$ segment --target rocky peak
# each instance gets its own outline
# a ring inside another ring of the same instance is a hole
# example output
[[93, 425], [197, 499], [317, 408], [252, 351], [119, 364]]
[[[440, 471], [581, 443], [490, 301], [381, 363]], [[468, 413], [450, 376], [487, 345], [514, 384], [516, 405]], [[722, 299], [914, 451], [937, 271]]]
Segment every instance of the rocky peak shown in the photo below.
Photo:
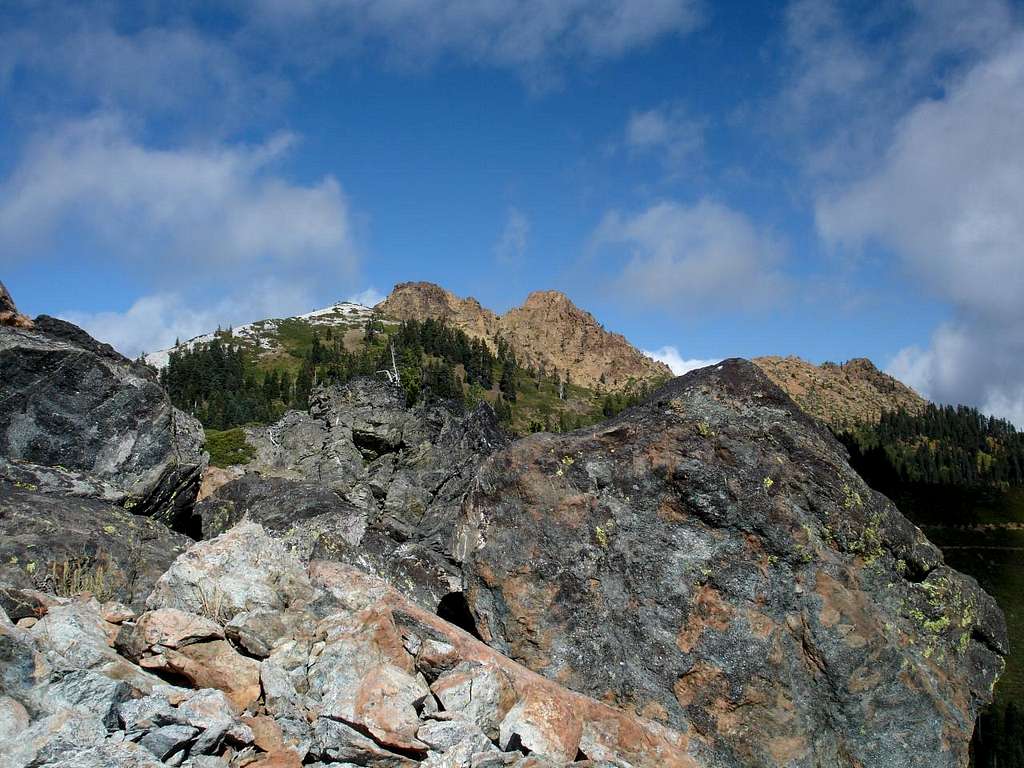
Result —
[[494, 313], [482, 307], [478, 301], [472, 297], [463, 299], [435, 284], [427, 282], [407, 282], [397, 284], [392, 292], [376, 309], [385, 316], [400, 320], [424, 320], [430, 318], [442, 320], [463, 331], [472, 337], [481, 338], [491, 343], [496, 332], [498, 319]]
[[520, 362], [533, 366], [559, 371], [563, 378], [566, 374], [576, 383], [593, 388], [621, 389], [631, 383], [671, 377], [668, 367], [645, 356], [620, 335], [606, 331], [590, 313], [579, 308], [562, 292], [551, 290], [531, 292], [521, 307], [514, 308], [499, 317], [472, 298], [462, 299], [432, 283], [401, 283], [377, 309], [383, 314], [400, 320], [433, 318], [446, 321], [473, 337], [482, 339], [493, 347], [499, 335], [507, 340]]
[[15, 304], [9, 292], [2, 282], [0, 282], [0, 326], [10, 326], [24, 328], [32, 328], [32, 322], [29, 318], [19, 313]]
[[805, 411], [835, 428], [839, 428], [864, 421], [877, 423], [883, 412], [899, 410], [919, 413], [928, 402], [912, 389], [893, 377], [881, 372], [868, 358], [855, 358], [841, 364], [827, 363], [817, 366], [796, 357], [765, 356], [753, 360], [769, 378], [790, 395]]

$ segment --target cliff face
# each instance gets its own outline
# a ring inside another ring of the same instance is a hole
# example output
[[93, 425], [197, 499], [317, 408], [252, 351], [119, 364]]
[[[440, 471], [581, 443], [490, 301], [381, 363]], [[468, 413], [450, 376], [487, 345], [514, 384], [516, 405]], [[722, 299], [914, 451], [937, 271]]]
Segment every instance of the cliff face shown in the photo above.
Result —
[[592, 388], [621, 389], [630, 383], [670, 377], [671, 372], [668, 367], [647, 357], [634, 347], [621, 335], [606, 331], [591, 314], [578, 308], [562, 293], [555, 291], [532, 292], [521, 307], [513, 308], [500, 317], [483, 307], [474, 298], [461, 299], [438, 286], [428, 283], [404, 283], [396, 286], [392, 294], [376, 308], [385, 316], [400, 320], [432, 318], [445, 321], [474, 337], [482, 339], [493, 345], [498, 335], [508, 340], [520, 363], [568, 373], [573, 382]]
[[882, 412], [900, 410], [919, 413], [928, 402], [912, 389], [896, 379], [878, 370], [871, 361], [865, 358], [858, 358], [839, 365], [828, 363], [817, 366], [796, 357], [765, 356], [752, 360], [805, 411], [833, 427], [841, 427], [862, 421], [878, 423]]
[[499, 331], [499, 319], [496, 314], [483, 307], [473, 298], [462, 299], [437, 285], [425, 282], [399, 283], [387, 298], [375, 308], [382, 314], [397, 320], [424, 320], [430, 318], [443, 321], [475, 338], [480, 338], [492, 343], [494, 335]]

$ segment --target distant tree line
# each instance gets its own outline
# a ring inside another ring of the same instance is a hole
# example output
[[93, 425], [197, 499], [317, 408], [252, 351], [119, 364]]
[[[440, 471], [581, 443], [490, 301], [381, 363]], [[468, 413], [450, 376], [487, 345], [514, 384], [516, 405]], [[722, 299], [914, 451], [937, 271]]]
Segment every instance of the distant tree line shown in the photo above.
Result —
[[929, 404], [920, 414], [914, 414], [903, 411], [885, 413], [877, 425], [861, 425], [840, 433], [839, 437], [851, 452], [853, 465], [870, 480], [872, 476], [886, 481], [883, 485], [893, 482], [964, 486], [985, 485], [1024, 485], [1024, 436], [1008, 421], [985, 415], [968, 406], [940, 406]]
[[262, 361], [234, 341], [230, 333], [217, 332], [211, 342], [175, 347], [160, 378], [176, 407], [196, 415], [207, 429], [224, 430], [251, 423], [271, 423], [289, 409], [307, 410], [311, 393], [319, 384], [343, 384], [358, 375], [380, 375], [396, 369], [408, 403], [446, 401], [457, 407], [472, 407], [485, 399], [492, 404], [502, 424], [526, 432], [567, 432], [609, 418], [646, 398], [651, 386], [639, 383], [617, 392], [596, 393], [573, 385], [569, 371], [520, 364], [507, 340], [500, 336], [488, 343], [436, 319], [406, 321], [386, 327], [379, 319], [371, 319], [364, 326], [361, 342], [352, 350], [345, 342], [345, 330], [280, 320], [277, 331], [288, 356]]
[[194, 415], [207, 427], [217, 430], [252, 422], [266, 423], [277, 419], [293, 402], [295, 390], [290, 374], [286, 371], [263, 376], [262, 381], [255, 369], [237, 346], [225, 344], [216, 338], [209, 343], [171, 350], [168, 365], [160, 372], [160, 380], [175, 406]]

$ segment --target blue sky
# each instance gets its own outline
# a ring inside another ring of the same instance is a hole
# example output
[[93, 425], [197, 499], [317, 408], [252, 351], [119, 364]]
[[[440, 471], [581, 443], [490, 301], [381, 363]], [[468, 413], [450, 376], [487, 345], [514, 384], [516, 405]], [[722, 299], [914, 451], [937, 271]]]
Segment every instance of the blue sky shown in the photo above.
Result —
[[428, 279], [501, 311], [520, 302], [531, 289], [558, 288], [636, 344], [681, 364], [733, 355], [796, 354], [817, 362], [866, 355], [937, 400], [971, 403], [1024, 424], [1024, 40], [1020, 7], [1003, 0], [792, 0], [788, 4], [695, 0], [268, 0], [180, 3], [8, 1], [0, 9], [0, 274], [24, 312], [65, 315], [131, 355], [214, 327], [307, 310], [342, 298], [385, 294], [398, 281]]

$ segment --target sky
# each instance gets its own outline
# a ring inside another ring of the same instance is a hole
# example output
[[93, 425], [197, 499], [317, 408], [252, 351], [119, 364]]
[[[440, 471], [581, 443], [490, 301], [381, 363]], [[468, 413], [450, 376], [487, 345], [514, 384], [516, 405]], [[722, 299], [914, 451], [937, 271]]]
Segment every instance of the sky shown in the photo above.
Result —
[[7, 0], [0, 4], [0, 275], [24, 313], [65, 316], [132, 357], [221, 326], [302, 312], [350, 297], [372, 304], [400, 281], [429, 280], [502, 312], [536, 289], [557, 289], [678, 371], [722, 357], [791, 353], [815, 362], [865, 356], [938, 402], [968, 403], [1024, 426], [1024, 14], [1009, 0], [792, 0], [785, 2], [678, 0], [152, 0], [62, 2]]

